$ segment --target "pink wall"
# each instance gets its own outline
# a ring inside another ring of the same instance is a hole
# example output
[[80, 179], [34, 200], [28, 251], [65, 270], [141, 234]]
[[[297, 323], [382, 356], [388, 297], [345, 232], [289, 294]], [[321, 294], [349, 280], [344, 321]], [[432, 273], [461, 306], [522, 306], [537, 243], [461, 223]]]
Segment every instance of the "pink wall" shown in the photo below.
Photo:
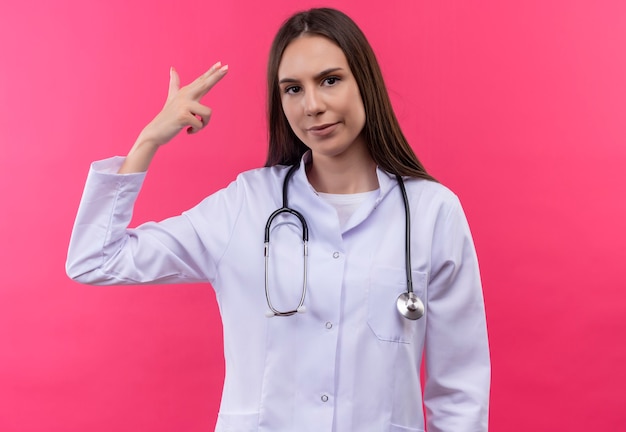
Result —
[[[211, 127], [198, 136], [179, 138], [162, 150], [152, 169], [136, 212], [136, 220], [157, 219], [180, 212], [231, 180], [238, 171], [263, 164], [265, 147], [264, 104], [264, 68], [271, 37], [286, 15], [317, 2], [235, 0], [219, 2], [120, 1], [5, 1], [0, 7], [0, 192], [3, 204], [0, 216], [0, 431], [208, 431], [214, 425], [222, 381], [221, 331], [213, 294], [208, 286], [181, 286], [96, 288], [77, 285], [65, 277], [64, 262], [70, 230], [89, 163], [95, 159], [125, 153], [143, 125], [161, 108], [167, 89], [169, 66], [175, 65], [186, 83], [219, 59], [230, 65], [229, 75], [205, 100], [215, 109]], [[379, 55], [399, 118], [412, 144], [431, 172], [460, 195], [471, 223], [482, 266], [493, 357], [492, 431], [626, 431], [624, 400], [626, 353], [626, 250], [626, 175], [626, 4], [622, 1], [398, 1], [386, 4], [347, 0], [332, 2], [360, 23]]]

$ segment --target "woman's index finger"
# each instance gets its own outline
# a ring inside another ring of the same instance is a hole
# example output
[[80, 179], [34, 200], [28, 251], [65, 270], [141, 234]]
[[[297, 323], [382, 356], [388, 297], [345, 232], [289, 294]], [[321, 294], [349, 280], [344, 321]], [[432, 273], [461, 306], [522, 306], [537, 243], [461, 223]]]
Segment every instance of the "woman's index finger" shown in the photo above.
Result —
[[206, 72], [195, 80], [192, 85], [192, 94], [199, 99], [203, 97], [211, 88], [225, 76], [228, 70], [228, 65], [223, 65], [223, 67], [219, 61]]

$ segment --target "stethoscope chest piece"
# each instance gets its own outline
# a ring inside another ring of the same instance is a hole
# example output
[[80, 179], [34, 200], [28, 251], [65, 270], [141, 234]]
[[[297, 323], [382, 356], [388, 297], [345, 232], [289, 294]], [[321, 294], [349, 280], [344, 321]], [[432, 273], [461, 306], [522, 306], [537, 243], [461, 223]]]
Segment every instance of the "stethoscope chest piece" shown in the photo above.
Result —
[[416, 320], [420, 318], [424, 315], [424, 305], [422, 301], [412, 292], [405, 292], [400, 294], [397, 300], [397, 308], [400, 314], [404, 317], [411, 320]]

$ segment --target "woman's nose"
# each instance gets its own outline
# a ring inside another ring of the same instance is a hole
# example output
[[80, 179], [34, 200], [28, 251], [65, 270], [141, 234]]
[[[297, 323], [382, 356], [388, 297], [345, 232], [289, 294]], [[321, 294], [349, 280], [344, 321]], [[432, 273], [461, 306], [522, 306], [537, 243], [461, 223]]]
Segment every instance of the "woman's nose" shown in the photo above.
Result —
[[303, 99], [305, 115], [310, 116], [315, 116], [320, 114], [325, 111], [325, 104], [322, 96], [317, 90], [312, 90], [306, 91]]

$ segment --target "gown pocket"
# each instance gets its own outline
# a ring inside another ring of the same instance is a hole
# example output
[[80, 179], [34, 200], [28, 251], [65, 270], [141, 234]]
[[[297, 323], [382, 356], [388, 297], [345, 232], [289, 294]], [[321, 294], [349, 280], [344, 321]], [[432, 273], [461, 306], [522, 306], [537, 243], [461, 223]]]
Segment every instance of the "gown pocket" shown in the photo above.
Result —
[[[417, 326], [415, 321], [404, 318], [397, 310], [396, 303], [399, 295], [407, 291], [406, 268], [377, 267], [372, 269], [368, 283], [368, 325], [377, 338], [382, 341], [410, 344]], [[423, 301], [427, 283], [426, 273], [413, 271], [412, 276], [414, 293]]]

